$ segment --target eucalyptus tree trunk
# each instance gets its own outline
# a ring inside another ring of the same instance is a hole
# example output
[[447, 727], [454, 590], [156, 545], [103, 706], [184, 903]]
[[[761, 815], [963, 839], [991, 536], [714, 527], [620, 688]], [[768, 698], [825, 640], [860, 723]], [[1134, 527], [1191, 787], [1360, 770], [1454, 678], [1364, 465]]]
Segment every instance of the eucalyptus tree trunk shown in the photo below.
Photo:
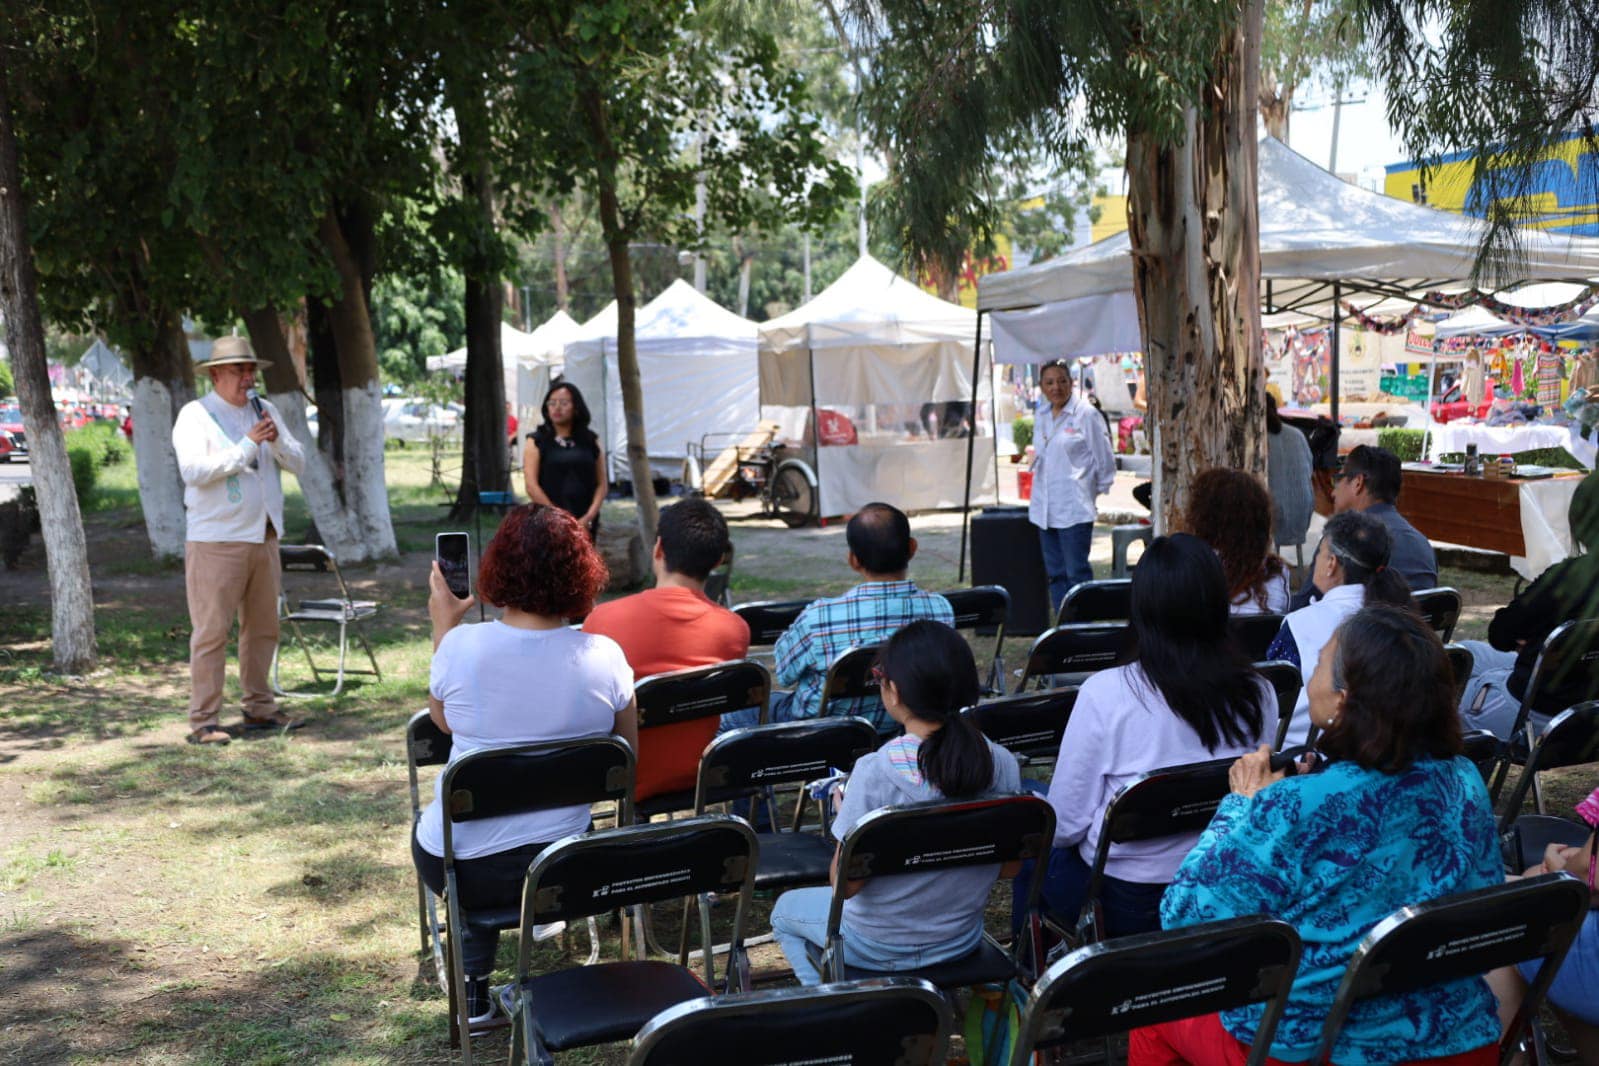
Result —
[[[29, 443], [30, 459], [51, 587], [52, 650], [55, 669], [68, 674], [80, 674], [93, 666], [97, 656], [93, 601], [85, 534], [62, 432], [56, 416], [49, 383], [35, 267], [28, 230], [6, 64], [0, 60], [0, 302], [17, 394]], [[0, 28], [0, 55], [10, 47], [9, 35]]]
[[182, 559], [186, 536], [184, 488], [172, 440], [172, 429], [180, 409], [196, 396], [193, 362], [178, 313], [164, 309], [155, 314], [150, 340], [131, 349], [133, 444], [141, 508], [152, 553], [157, 559]]
[[1186, 136], [1181, 144], [1165, 145], [1139, 130], [1128, 133], [1129, 229], [1155, 439], [1154, 475], [1157, 527], [1164, 530], [1186, 503], [1189, 483], [1201, 470], [1220, 465], [1264, 476], [1264, 370], [1260, 340], [1256, 114], [1262, 0], [1253, 0], [1217, 51], [1215, 94], [1189, 113]]
[[398, 554], [389, 510], [385, 478], [383, 414], [375, 345], [363, 274], [357, 254], [347, 239], [337, 216], [330, 211], [320, 223], [319, 236], [340, 278], [340, 295], [327, 308], [327, 322], [335, 343], [341, 385], [343, 420], [343, 494], [355, 522], [354, 534], [365, 544], [369, 558], [386, 558]]
[[552, 203], [548, 213], [551, 231], [556, 303], [558, 310], [565, 311], [569, 310], [569, 285], [567, 271], [567, 247], [564, 220], [559, 204]]
[[334, 465], [310, 433], [305, 390], [293, 360], [288, 335], [277, 312], [271, 308], [256, 308], [243, 313], [256, 354], [273, 364], [263, 371], [265, 392], [283, 419], [282, 429], [301, 442], [306, 460], [298, 481], [320, 541], [343, 563], [365, 561], [370, 553], [364, 540], [357, 533], [360, 524], [339, 493]]

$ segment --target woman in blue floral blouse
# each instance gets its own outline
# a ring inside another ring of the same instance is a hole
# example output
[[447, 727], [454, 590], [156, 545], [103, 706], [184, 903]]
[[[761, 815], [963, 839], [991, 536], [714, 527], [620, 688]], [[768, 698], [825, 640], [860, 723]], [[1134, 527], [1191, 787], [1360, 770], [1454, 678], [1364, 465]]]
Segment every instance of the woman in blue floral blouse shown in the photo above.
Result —
[[[1373, 605], [1351, 616], [1323, 648], [1309, 686], [1311, 720], [1324, 730], [1319, 746], [1325, 762], [1319, 770], [1288, 777], [1270, 771], [1268, 747], [1239, 759], [1231, 773], [1232, 790], [1162, 899], [1162, 922], [1168, 928], [1263, 913], [1295, 925], [1305, 946], [1292, 994], [1270, 1050], [1274, 1061], [1295, 1062], [1310, 1058], [1342, 976], [1358, 944], [1374, 925], [1397, 909], [1504, 881], [1488, 795], [1477, 768], [1464, 757], [1449, 664], [1439, 640], [1415, 613], [1401, 608]], [[1473, 1066], [1497, 1062], [1498, 1025], [1494, 999], [1483, 979], [1477, 978], [1355, 1004], [1333, 1050], [1338, 1066], [1425, 1062], [1433, 1066]], [[1135, 1031], [1131, 1038], [1129, 1065], [1243, 1063], [1264, 1011], [1257, 1006]]]

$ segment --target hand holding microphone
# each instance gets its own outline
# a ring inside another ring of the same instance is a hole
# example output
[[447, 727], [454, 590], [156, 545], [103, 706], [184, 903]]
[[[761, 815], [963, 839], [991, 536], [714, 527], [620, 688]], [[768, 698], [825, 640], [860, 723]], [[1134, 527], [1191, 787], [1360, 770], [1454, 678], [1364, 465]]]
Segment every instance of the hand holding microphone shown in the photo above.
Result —
[[247, 391], [247, 398], [258, 418], [257, 422], [247, 433], [248, 438], [255, 443], [271, 442], [276, 440], [278, 436], [278, 430], [272, 418], [266, 411], [257, 391], [253, 388]]

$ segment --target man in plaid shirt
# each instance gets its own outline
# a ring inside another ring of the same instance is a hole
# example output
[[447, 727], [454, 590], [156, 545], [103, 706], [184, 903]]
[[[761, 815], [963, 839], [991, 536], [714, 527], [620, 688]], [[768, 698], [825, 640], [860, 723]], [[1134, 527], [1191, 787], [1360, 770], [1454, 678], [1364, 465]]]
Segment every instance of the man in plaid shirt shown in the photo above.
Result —
[[[848, 563], [864, 580], [843, 596], [814, 600], [800, 615], [774, 646], [778, 683], [795, 686], [791, 693], [773, 693], [771, 721], [815, 718], [828, 665], [839, 654], [852, 647], [882, 642], [908, 622], [925, 618], [953, 625], [953, 611], [945, 597], [920, 590], [907, 576], [908, 565], [918, 549], [905, 514], [886, 503], [870, 503], [847, 523]], [[829, 715], [859, 715], [871, 721], [881, 732], [894, 727], [880, 701], [875, 697], [841, 701], [829, 706]]]

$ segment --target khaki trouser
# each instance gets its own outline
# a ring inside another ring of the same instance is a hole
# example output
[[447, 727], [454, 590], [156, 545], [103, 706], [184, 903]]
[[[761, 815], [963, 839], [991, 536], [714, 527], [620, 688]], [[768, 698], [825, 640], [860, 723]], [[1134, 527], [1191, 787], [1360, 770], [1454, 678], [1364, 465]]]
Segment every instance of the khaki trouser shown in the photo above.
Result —
[[263, 543], [229, 542], [187, 542], [185, 563], [187, 597], [192, 626], [191, 647], [191, 697], [188, 711], [191, 730], [217, 725], [223, 700], [227, 640], [235, 618], [239, 621], [238, 653], [244, 714], [261, 719], [273, 715], [277, 709], [268, 678], [279, 635], [278, 608], [280, 577], [278, 537], [269, 530]]

